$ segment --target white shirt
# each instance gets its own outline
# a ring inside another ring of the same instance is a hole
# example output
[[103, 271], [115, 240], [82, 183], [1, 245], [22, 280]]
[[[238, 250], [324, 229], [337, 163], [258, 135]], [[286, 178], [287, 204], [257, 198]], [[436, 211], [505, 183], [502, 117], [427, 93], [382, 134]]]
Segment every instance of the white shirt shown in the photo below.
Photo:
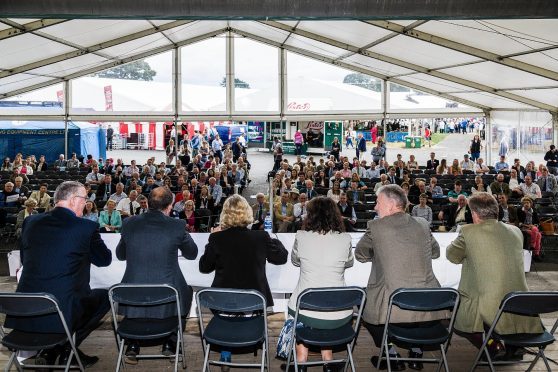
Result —
[[126, 215], [130, 215], [130, 203], [132, 203], [132, 209], [137, 210], [140, 206], [140, 204], [135, 200], [131, 202], [129, 198], [125, 198], [121, 200], [120, 201], [115, 209]]
[[462, 160], [461, 165], [462, 170], [474, 170], [475, 166], [475, 163], [471, 161], [463, 161]]
[[304, 206], [303, 207], [301, 203], [296, 203], [294, 206], [293, 210], [293, 214], [296, 219], [304, 219], [306, 216], [307, 211], [306, 210], [306, 202]]
[[541, 192], [540, 187], [534, 182], [529, 186], [528, 187], [526, 183], [522, 183], [520, 186], [521, 191], [522, 191], [525, 196], [528, 196], [533, 199], [540, 198], [541, 196]]

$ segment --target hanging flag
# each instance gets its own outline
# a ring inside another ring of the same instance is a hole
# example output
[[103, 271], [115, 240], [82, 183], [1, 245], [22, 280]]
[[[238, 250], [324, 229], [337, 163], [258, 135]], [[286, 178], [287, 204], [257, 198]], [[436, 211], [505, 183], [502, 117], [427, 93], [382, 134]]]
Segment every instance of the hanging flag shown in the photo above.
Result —
[[105, 103], [105, 110], [108, 111], [113, 111], [113, 102], [112, 89], [111, 85], [109, 85], [104, 87]]

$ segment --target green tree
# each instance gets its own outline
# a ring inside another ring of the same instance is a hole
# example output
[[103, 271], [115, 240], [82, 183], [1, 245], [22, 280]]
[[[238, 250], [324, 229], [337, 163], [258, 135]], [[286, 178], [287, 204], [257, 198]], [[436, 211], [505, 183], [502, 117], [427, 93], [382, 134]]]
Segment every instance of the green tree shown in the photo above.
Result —
[[[250, 89], [250, 85], [246, 82], [240, 79], [236, 78], [235, 79], [235, 88], [248, 89]], [[226, 77], [223, 77], [222, 81], [220, 82], [220, 86], [225, 87], [226, 87]]]
[[378, 92], [382, 91], [381, 90], [381, 81], [366, 75], [358, 73], [351, 73], [344, 77], [343, 83], [358, 86], [370, 90]]
[[157, 72], [151, 68], [151, 67], [146, 61], [142, 60], [138, 60], [130, 63], [117, 66], [113, 68], [96, 73], [92, 76], [107, 78], [120, 79], [135, 80], [152, 81]]

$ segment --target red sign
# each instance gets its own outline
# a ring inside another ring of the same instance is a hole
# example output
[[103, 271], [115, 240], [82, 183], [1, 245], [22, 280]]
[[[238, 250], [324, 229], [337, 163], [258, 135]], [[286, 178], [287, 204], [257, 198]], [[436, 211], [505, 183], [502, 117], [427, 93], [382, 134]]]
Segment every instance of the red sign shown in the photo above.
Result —
[[307, 103], [299, 103], [295, 101], [288, 103], [287, 108], [288, 111], [306, 111], [310, 110], [310, 103], [306, 102]]
[[64, 94], [63, 90], [60, 90], [56, 92], [57, 96], [57, 98], [58, 102], [59, 102], [63, 103], [64, 101]]
[[110, 85], [104, 87], [105, 103], [105, 107], [106, 111], [113, 111], [113, 103], [112, 88]]

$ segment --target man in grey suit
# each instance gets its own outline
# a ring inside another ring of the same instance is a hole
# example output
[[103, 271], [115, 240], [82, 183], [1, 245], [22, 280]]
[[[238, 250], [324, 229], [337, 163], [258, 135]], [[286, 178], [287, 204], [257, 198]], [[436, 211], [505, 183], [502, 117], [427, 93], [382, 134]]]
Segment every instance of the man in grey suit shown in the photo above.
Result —
[[[149, 212], [125, 219], [121, 231], [121, 238], [116, 250], [117, 259], [128, 261], [122, 282], [131, 283], [170, 284], [178, 290], [181, 302], [181, 314], [186, 317], [189, 312], [193, 295], [192, 288], [188, 286], [181, 272], [178, 262], [178, 249], [186, 259], [193, 260], [197, 257], [198, 250], [196, 245], [186, 230], [186, 222], [168, 217], [172, 207], [173, 195], [167, 188], [160, 187], [152, 190], [149, 196]], [[176, 316], [176, 304], [166, 304], [143, 309], [122, 307], [122, 315], [131, 318], [157, 318], [162, 319]], [[125, 362], [131, 364], [136, 364], [140, 348], [138, 341], [128, 340]], [[166, 355], [174, 354], [176, 340], [174, 336], [166, 340], [163, 346], [162, 353]]]
[[[378, 191], [377, 203], [375, 209], [381, 219], [369, 221], [366, 232], [358, 243], [355, 252], [356, 259], [361, 262], [372, 262], [372, 269], [367, 287], [367, 301], [363, 314], [364, 325], [371, 334], [377, 347], [381, 346], [383, 331], [386, 320], [389, 297], [397, 288], [428, 288], [441, 287], [432, 270], [432, 258], [438, 258], [440, 254], [440, 247], [432, 235], [427, 221], [421, 218], [416, 218], [405, 213], [408, 203], [407, 197], [400, 186], [392, 184], [381, 187]], [[411, 327], [432, 326], [432, 321], [447, 318], [447, 312], [415, 313], [407, 312], [394, 308], [389, 321], [403, 327]], [[392, 362], [391, 369], [397, 371], [405, 369], [404, 361]], [[413, 347], [410, 351], [410, 357], [417, 358], [422, 357], [422, 349]], [[422, 369], [422, 363], [409, 362], [409, 368], [418, 370]], [[397, 353], [392, 345], [389, 350], [390, 356], [396, 357]], [[371, 362], [377, 367], [378, 357], [374, 355]], [[384, 369], [388, 366], [384, 361], [380, 365], [380, 369]]]

